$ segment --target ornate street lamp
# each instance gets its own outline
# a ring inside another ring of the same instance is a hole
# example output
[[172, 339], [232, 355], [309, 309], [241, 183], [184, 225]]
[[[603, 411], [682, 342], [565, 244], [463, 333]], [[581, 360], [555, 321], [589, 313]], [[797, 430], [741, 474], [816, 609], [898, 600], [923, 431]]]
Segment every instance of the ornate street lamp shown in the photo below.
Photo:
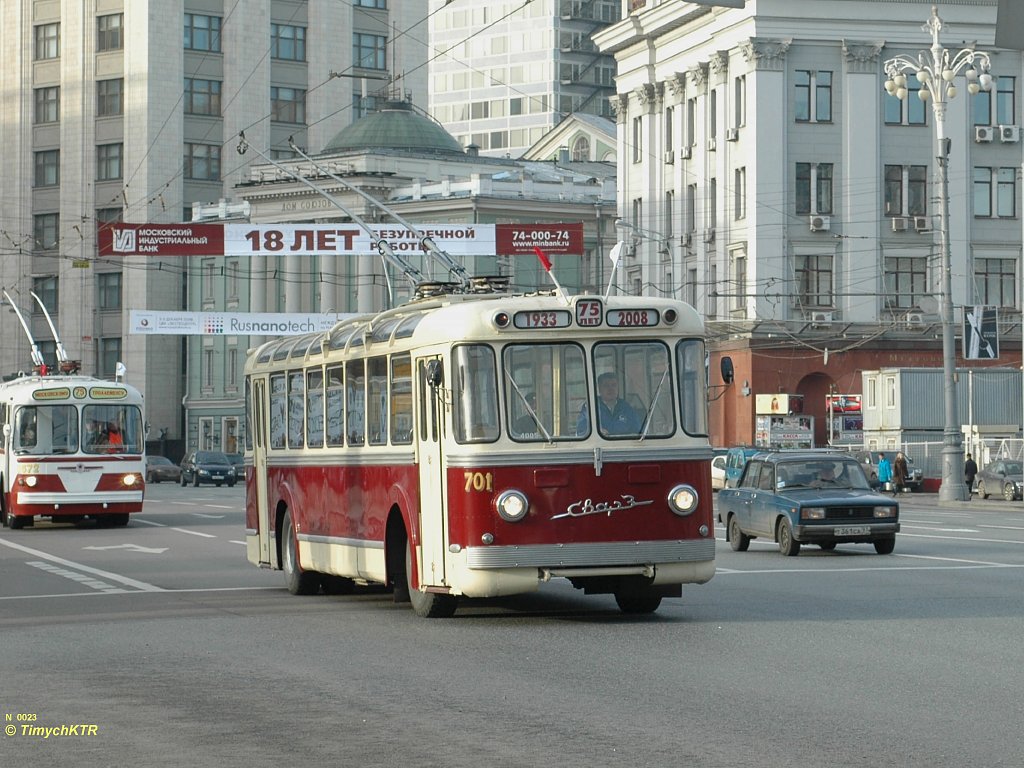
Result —
[[896, 56], [886, 61], [884, 66], [887, 77], [885, 88], [888, 93], [902, 100], [908, 97], [907, 74], [917, 78], [920, 84], [918, 95], [923, 102], [931, 101], [934, 117], [937, 154], [937, 176], [940, 210], [941, 275], [939, 280], [944, 382], [944, 429], [942, 455], [942, 478], [939, 494], [939, 501], [963, 501], [968, 498], [964, 480], [961, 424], [958, 415], [955, 375], [956, 358], [951, 281], [951, 259], [949, 237], [949, 205], [948, 172], [949, 142], [945, 134], [946, 105], [958, 94], [953, 80], [963, 70], [969, 94], [991, 90], [993, 79], [989, 71], [991, 64], [989, 54], [968, 48], [952, 53], [941, 46], [939, 37], [943, 24], [934, 5], [931, 18], [922, 28], [933, 36], [931, 49], [919, 51], [916, 59], [905, 56]]

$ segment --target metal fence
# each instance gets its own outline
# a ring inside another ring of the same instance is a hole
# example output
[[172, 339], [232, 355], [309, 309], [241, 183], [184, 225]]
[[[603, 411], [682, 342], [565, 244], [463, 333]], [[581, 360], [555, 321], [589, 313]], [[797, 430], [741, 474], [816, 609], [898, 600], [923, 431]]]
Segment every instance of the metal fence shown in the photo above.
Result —
[[[964, 444], [964, 452], [972, 454], [979, 468], [983, 468], [992, 461], [998, 459], [1024, 459], [1024, 438], [993, 438], [987, 439], [979, 438]], [[901, 449], [905, 454], [912, 457], [915, 465], [923, 469], [924, 479], [936, 481], [941, 479], [942, 475], [941, 457], [943, 444], [940, 440], [933, 442], [924, 442], [904, 443]]]

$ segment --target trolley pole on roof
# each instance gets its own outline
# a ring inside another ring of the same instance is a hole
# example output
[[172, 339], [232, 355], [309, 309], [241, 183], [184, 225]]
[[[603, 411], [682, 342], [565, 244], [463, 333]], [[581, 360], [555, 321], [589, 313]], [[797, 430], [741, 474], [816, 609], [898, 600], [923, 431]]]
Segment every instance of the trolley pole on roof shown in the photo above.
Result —
[[49, 313], [43, 302], [40, 298], [34, 291], [30, 291], [30, 294], [36, 302], [42, 311], [49, 327], [55, 343], [56, 355], [59, 364], [64, 364], [69, 362], [68, 356]]
[[[253, 149], [258, 155], [272, 165], [296, 180], [301, 182], [326, 199], [348, 216], [369, 235], [372, 243], [386, 263], [390, 263], [402, 272], [414, 288], [425, 279], [418, 269], [396, 253], [388, 242], [378, 237], [375, 231], [363, 219], [343, 205], [340, 201], [317, 186], [304, 176], [291, 170], [275, 161], [257, 149]], [[239, 134], [239, 142], [235, 150], [241, 155], [250, 148], [242, 130]], [[393, 292], [390, 280], [385, 269], [390, 304], [393, 303]]]
[[449, 273], [457, 278], [463, 288], [469, 284], [469, 277], [464, 267], [437, 246], [430, 237], [425, 235], [419, 229], [381, 201], [350, 183], [322, 166], [296, 146], [292, 137], [288, 138], [289, 145], [295, 152], [308, 161], [321, 172], [344, 186], [348, 190], [357, 194], [392, 217], [400, 224], [412, 232], [419, 238], [421, 247], [443, 266]]
[[45, 373], [45, 364], [41, 353], [36, 342], [33, 337], [29, 327], [24, 318], [20, 310], [8, 293], [4, 288], [3, 294], [7, 301], [14, 311], [22, 326], [31, 347], [31, 355], [34, 366], [42, 373]]

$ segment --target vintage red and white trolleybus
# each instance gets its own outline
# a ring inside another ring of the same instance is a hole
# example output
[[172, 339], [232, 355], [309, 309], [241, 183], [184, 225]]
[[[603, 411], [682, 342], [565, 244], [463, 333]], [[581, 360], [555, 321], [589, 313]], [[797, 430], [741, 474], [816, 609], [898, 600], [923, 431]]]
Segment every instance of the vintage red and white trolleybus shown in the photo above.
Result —
[[247, 362], [247, 557], [253, 564], [282, 570], [292, 593], [347, 592], [354, 583], [386, 583], [421, 616], [450, 616], [460, 597], [489, 597], [530, 592], [560, 576], [587, 593], [611, 593], [625, 613], [656, 611], [663, 597], [680, 596], [682, 584], [707, 582], [713, 576], [715, 550], [710, 479], [704, 327], [695, 309], [679, 301], [644, 297], [565, 297], [556, 292], [517, 296], [494, 292], [432, 296], [377, 314], [342, 320], [330, 332], [273, 340], [250, 352]]
[[73, 374], [42, 375], [37, 372], [0, 383], [0, 424], [2, 431], [0, 466], [2, 488], [3, 524], [13, 529], [32, 525], [36, 517], [49, 517], [56, 522], [75, 522], [88, 517], [102, 524], [122, 526], [129, 522], [129, 515], [142, 510], [144, 490], [144, 431], [142, 394], [127, 384]]

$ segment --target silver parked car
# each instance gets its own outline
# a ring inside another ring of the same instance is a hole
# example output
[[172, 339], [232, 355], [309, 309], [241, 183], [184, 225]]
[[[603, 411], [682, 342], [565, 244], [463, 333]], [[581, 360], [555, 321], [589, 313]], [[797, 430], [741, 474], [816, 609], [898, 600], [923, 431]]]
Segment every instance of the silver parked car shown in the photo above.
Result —
[[976, 476], [976, 489], [980, 498], [984, 499], [991, 495], [999, 495], [1007, 501], [1011, 501], [1022, 498], [1024, 491], [1024, 468], [1021, 461], [999, 459], [989, 463]]

